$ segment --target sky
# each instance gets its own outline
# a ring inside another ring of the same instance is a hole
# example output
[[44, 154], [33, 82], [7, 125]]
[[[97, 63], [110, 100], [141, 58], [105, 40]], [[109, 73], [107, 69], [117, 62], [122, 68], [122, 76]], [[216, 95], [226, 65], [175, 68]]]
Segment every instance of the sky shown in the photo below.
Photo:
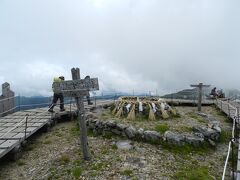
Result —
[[201, 82], [222, 88], [233, 88], [240, 89], [240, 84], [237, 80], [240, 75], [240, 22], [240, 0], [234, 0], [100, 0], [0, 0], [0, 83], [9, 82], [16, 93], [27, 96], [38, 95], [48, 96], [52, 94], [51, 85], [54, 77], [62, 75], [67, 79], [71, 79], [71, 67], [79, 67], [83, 78], [87, 75], [99, 78], [100, 91], [135, 92], [155, 92], [159, 94], [169, 93], [190, 87], [189, 85]]

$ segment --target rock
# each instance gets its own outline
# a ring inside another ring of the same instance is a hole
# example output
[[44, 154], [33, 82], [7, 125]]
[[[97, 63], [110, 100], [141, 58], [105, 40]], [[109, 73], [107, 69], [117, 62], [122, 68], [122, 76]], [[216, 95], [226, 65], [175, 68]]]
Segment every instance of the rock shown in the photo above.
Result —
[[203, 137], [193, 136], [185, 136], [185, 139], [186, 143], [187, 143], [196, 147], [197, 147], [201, 146], [204, 142], [204, 138]]
[[105, 125], [109, 128], [112, 129], [110, 128], [115, 128], [116, 126], [116, 122], [109, 120], [111, 121], [107, 121]]
[[185, 137], [183, 135], [171, 132], [172, 131], [166, 131], [164, 135], [164, 137], [166, 141], [175, 145], [181, 146], [185, 144]]
[[120, 124], [120, 123], [116, 125], [116, 129], [121, 130], [119, 131], [123, 131], [129, 126], [122, 124]]
[[130, 150], [134, 147], [131, 145], [131, 141], [125, 140], [121, 140], [123, 141], [118, 141], [116, 144], [117, 148], [121, 150]]
[[215, 130], [213, 130], [213, 129], [201, 126], [194, 126], [193, 129], [194, 132], [202, 133], [204, 135], [205, 139], [219, 140], [220, 136], [220, 133]]
[[200, 138], [203, 138], [204, 140], [204, 135], [201, 133], [196, 133], [195, 131], [194, 135]]
[[222, 130], [221, 129], [219, 126], [215, 126], [215, 124], [212, 129], [216, 130], [218, 133], [221, 133]]
[[121, 131], [117, 129], [111, 129], [111, 132], [117, 135], [122, 135], [122, 131]]
[[144, 129], [140, 128], [139, 130], [138, 128], [136, 135], [137, 139], [141, 139], [139, 140], [144, 139]]
[[161, 141], [162, 137], [163, 136], [159, 135], [161, 134], [155, 131], [144, 131], [144, 133], [143, 133], [145, 141], [155, 143], [159, 143]]
[[210, 139], [208, 139], [209, 144], [214, 147], [216, 147], [216, 143]]
[[131, 126], [127, 128], [126, 127], [125, 132], [126, 136], [131, 139], [135, 137], [136, 133], [136, 129], [133, 127]]

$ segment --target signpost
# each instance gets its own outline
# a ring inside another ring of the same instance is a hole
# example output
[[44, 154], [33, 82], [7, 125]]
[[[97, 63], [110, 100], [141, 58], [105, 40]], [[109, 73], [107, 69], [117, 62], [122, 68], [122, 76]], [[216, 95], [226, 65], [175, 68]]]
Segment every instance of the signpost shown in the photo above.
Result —
[[89, 95], [89, 91], [94, 91], [99, 90], [98, 78], [91, 78], [88, 76], [84, 79], [80, 79], [80, 72], [79, 68], [73, 68], [71, 69], [72, 75], [72, 81], [64, 81], [60, 83], [53, 83], [53, 87], [56, 91], [61, 92], [62, 92], [64, 96], [70, 97], [74, 97], [76, 101], [78, 112], [78, 120], [80, 127], [80, 133], [81, 145], [83, 153], [83, 156], [85, 160], [90, 160], [91, 158], [88, 146], [87, 134], [87, 130], [85, 120], [85, 111], [84, 106], [83, 97]]
[[210, 87], [210, 85], [203, 85], [203, 83], [199, 83], [198, 85], [191, 85], [191, 87], [197, 87], [198, 89], [199, 94], [198, 97], [198, 111], [201, 111], [202, 103], [202, 97], [203, 91], [203, 87]]

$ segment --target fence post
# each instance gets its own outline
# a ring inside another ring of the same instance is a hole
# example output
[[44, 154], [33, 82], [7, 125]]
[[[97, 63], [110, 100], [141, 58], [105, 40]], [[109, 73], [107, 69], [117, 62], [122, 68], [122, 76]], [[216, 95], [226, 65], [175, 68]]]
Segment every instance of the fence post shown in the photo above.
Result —
[[230, 111], [230, 107], [228, 103], [228, 115], [230, 119], [230, 114], [231, 116]]
[[28, 118], [29, 114], [26, 114], [25, 129], [25, 138], [26, 140], [27, 132], [27, 128]]

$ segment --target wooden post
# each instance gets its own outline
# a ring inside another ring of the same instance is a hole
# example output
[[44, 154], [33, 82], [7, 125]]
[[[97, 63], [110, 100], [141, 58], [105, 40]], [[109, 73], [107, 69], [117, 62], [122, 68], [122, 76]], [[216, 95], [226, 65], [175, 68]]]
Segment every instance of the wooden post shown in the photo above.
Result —
[[[87, 131], [85, 119], [85, 112], [83, 98], [82, 96], [78, 97], [75, 97], [78, 111], [78, 121], [80, 128], [80, 137], [82, 150], [84, 159], [86, 160], [90, 160], [91, 158], [88, 146]], [[79, 68], [72, 68], [71, 70], [72, 74], [72, 78], [73, 80], [77, 80], [80, 79], [80, 72]]]
[[198, 89], [198, 111], [201, 111], [202, 103], [202, 97], [203, 91], [203, 87], [210, 87], [210, 85], [203, 85], [203, 83], [199, 83], [198, 85], [191, 85], [191, 87], [197, 87]]

